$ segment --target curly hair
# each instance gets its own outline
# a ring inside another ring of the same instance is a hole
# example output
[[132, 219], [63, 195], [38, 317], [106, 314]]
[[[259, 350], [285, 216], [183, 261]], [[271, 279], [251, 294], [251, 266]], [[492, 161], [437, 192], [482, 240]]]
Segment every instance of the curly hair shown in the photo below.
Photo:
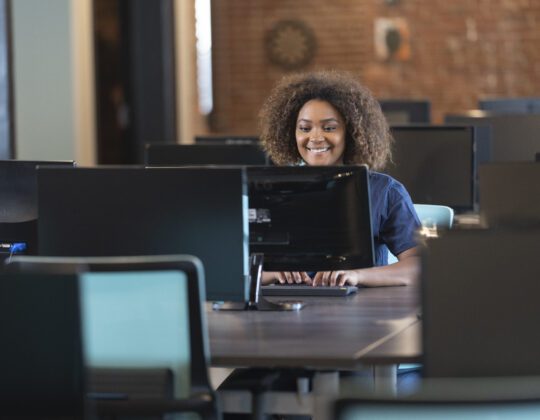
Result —
[[382, 170], [391, 156], [392, 139], [388, 124], [377, 101], [369, 90], [361, 84], [350, 73], [334, 71], [318, 71], [320, 72], [303, 73], [286, 76], [276, 85], [263, 105], [259, 114], [261, 143], [263, 148], [277, 165], [295, 164], [302, 160], [297, 147], [295, 133], [298, 113], [304, 104], [310, 100], [315, 99], [327, 101], [336, 108], [345, 121], [346, 141], [344, 159], [344, 164], [366, 164], [374, 170]]

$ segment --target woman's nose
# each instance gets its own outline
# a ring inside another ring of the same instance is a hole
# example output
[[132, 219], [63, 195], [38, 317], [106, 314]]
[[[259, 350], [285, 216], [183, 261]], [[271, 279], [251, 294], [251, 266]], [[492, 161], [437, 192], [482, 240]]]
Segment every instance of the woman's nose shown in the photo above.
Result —
[[318, 141], [322, 141], [324, 140], [324, 136], [321, 130], [315, 130], [313, 134], [310, 139], [310, 140], [315, 142]]

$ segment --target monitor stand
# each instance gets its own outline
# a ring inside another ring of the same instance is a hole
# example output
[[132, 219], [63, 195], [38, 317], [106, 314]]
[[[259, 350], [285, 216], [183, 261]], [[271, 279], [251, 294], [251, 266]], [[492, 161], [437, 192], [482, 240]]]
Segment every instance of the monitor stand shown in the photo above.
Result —
[[248, 310], [281, 311], [296, 311], [300, 310], [305, 306], [304, 302], [295, 300], [279, 301], [269, 301], [263, 296], [261, 287], [263, 262], [264, 258], [263, 254], [257, 253], [253, 253], [250, 257], [250, 273], [249, 296], [249, 301], [244, 304], [233, 302], [213, 303], [213, 310]]

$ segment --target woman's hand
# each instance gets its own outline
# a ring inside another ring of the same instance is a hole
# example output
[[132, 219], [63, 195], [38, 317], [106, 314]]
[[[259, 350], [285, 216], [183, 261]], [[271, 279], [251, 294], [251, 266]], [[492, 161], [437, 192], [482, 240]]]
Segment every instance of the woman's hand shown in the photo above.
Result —
[[262, 279], [262, 284], [266, 285], [274, 283], [287, 284], [312, 284], [312, 280], [306, 272], [263, 272]]
[[340, 286], [347, 285], [369, 287], [394, 286], [404, 286], [416, 283], [418, 280], [420, 272], [420, 261], [418, 248], [416, 247], [405, 251], [397, 256], [399, 261], [394, 264], [363, 269], [319, 272], [315, 275], [312, 282], [313, 286]]
[[314, 277], [312, 283], [313, 286], [342, 286], [346, 284], [354, 286], [358, 285], [359, 281], [359, 270], [342, 270], [338, 271], [331, 271], [317, 272]]

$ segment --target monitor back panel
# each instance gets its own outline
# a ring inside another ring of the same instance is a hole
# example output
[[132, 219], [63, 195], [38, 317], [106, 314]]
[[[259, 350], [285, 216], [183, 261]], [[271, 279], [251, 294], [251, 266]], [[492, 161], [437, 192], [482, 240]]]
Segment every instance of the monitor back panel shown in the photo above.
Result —
[[269, 162], [265, 153], [258, 144], [212, 144], [192, 144], [188, 145], [174, 144], [149, 144], [146, 148], [146, 164], [153, 166], [183, 166], [206, 165], [264, 165]]
[[431, 241], [423, 257], [422, 278], [424, 374], [430, 377], [463, 377], [488, 376], [540, 375], [540, 336], [537, 332], [540, 307], [537, 300], [540, 293], [540, 267], [536, 262], [540, 245], [540, 232], [536, 230], [451, 230], [443, 237]]
[[195, 136], [194, 140], [195, 144], [202, 145], [206, 144], [215, 145], [259, 145], [259, 138], [256, 136], [232, 135], [219, 136], [217, 135], [209, 135], [207, 136]]
[[500, 98], [484, 99], [479, 101], [479, 108], [483, 110], [504, 113], [529, 113], [540, 112], [540, 98], [528, 97], [523, 97], [521, 98]]
[[540, 143], [540, 113], [518, 114], [506, 114], [491, 112], [484, 112], [477, 116], [465, 114], [463, 115], [446, 115], [445, 122], [451, 124], [457, 124], [487, 126], [491, 126], [492, 134], [492, 142], [491, 146], [492, 160], [496, 162], [513, 161], [529, 161], [533, 160]]
[[11, 254], [12, 244], [24, 244], [24, 249], [20, 252], [33, 255], [37, 253], [37, 220], [38, 216], [37, 189], [37, 166], [74, 166], [74, 161], [44, 161], [0, 160], [0, 261], [5, 257]]
[[162, 168], [116, 168], [52, 169], [43, 168], [38, 172], [40, 217], [38, 226], [40, 255], [57, 256], [112, 256], [135, 255], [186, 254], [201, 258], [205, 271], [207, 298], [211, 300], [229, 300], [244, 301], [247, 297], [248, 246], [247, 203], [244, 169]]
[[393, 162], [387, 166], [386, 172], [405, 185], [414, 203], [427, 204], [447, 205], [458, 211], [465, 211], [472, 210], [475, 204], [476, 172], [474, 131], [473, 127], [457, 126], [395, 126], [391, 129], [395, 140], [394, 147]]
[[431, 122], [431, 104], [429, 100], [397, 99], [380, 99], [379, 102], [382, 110], [387, 120], [390, 125], [408, 124], [429, 123]]
[[494, 227], [510, 225], [523, 226], [540, 225], [540, 165], [535, 162], [509, 162], [505, 163], [493, 163], [480, 166], [479, 171], [480, 199], [480, 214], [481, 222], [486, 226]]
[[34, 220], [38, 217], [37, 196], [37, 166], [72, 166], [75, 164], [71, 161], [42, 161], [0, 160], [0, 196], [2, 197], [0, 201], [0, 223], [14, 223]]

